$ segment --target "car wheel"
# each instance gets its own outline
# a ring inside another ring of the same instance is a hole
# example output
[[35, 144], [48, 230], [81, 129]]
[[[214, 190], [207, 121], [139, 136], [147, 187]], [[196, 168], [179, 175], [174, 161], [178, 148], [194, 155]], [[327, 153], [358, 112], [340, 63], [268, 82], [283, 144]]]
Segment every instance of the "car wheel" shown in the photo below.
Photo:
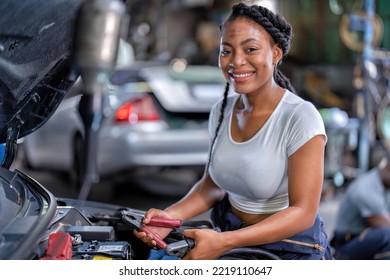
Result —
[[76, 134], [74, 138], [73, 146], [72, 165], [69, 171], [69, 182], [71, 186], [76, 188], [79, 189], [81, 188], [82, 178], [81, 179], [82, 173], [81, 175], [82, 159], [82, 148], [83, 144], [82, 137], [80, 134]]

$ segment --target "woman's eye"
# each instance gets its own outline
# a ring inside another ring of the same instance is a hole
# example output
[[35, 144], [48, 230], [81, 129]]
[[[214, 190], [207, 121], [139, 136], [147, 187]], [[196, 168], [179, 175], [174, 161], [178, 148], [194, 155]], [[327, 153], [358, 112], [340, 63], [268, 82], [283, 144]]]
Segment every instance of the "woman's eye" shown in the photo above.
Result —
[[251, 47], [249, 48], [247, 48], [246, 51], [248, 53], [253, 52], [257, 50], [257, 48]]
[[220, 50], [220, 55], [223, 56], [225, 56], [229, 54], [230, 52], [230, 51], [223, 49]]

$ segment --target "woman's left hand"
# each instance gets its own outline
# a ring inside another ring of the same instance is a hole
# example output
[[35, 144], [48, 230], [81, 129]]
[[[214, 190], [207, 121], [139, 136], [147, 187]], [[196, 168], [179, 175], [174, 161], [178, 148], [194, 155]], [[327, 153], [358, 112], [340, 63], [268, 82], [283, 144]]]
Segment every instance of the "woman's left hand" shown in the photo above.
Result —
[[228, 249], [227, 246], [222, 238], [222, 233], [209, 229], [190, 229], [184, 231], [184, 235], [189, 238], [194, 239], [195, 243], [195, 247], [184, 257], [181, 259], [186, 260], [208, 260], [217, 259], [221, 255]]

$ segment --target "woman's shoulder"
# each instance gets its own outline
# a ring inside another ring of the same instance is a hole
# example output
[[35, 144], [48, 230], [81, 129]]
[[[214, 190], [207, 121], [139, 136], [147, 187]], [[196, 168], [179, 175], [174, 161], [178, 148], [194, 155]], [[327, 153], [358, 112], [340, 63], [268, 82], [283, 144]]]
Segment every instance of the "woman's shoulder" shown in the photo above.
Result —
[[310, 102], [304, 99], [297, 94], [292, 92], [288, 90], [286, 90], [285, 95], [284, 102], [290, 104], [294, 105], [298, 105], [306, 103], [310, 103]]
[[291, 92], [286, 92], [286, 96], [284, 97], [284, 101], [280, 110], [279, 116], [279, 120], [283, 120], [282, 123], [284, 123], [286, 127], [290, 127], [295, 129], [320, 130], [324, 130], [324, 123], [320, 113], [313, 103], [309, 101], [305, 100], [297, 95]]
[[297, 115], [304, 114], [302, 115], [309, 114], [316, 114], [320, 115], [318, 110], [314, 105], [314, 104], [309, 101], [304, 99], [298, 95], [290, 91], [286, 90], [285, 96], [283, 100], [283, 110], [284, 112], [292, 115], [295, 114], [299, 114]]

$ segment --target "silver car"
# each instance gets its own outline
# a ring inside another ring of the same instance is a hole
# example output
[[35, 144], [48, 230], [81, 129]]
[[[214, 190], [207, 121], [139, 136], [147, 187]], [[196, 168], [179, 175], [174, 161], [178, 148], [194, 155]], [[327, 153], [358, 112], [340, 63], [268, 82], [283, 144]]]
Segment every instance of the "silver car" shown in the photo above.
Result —
[[[208, 133], [207, 124], [210, 108], [223, 95], [225, 80], [218, 66], [187, 66], [179, 61], [166, 65], [143, 66], [136, 62], [130, 67], [117, 69], [108, 88], [108, 104], [104, 119], [99, 133], [97, 157], [98, 169], [101, 177], [128, 173], [140, 167], [193, 167], [201, 170], [206, 162], [210, 138]], [[24, 164], [31, 169], [46, 169], [66, 172], [74, 185], [80, 180], [80, 148], [82, 144], [83, 126], [78, 111], [81, 90], [76, 88], [65, 99], [47, 122], [42, 127], [23, 139], [23, 154]]]

